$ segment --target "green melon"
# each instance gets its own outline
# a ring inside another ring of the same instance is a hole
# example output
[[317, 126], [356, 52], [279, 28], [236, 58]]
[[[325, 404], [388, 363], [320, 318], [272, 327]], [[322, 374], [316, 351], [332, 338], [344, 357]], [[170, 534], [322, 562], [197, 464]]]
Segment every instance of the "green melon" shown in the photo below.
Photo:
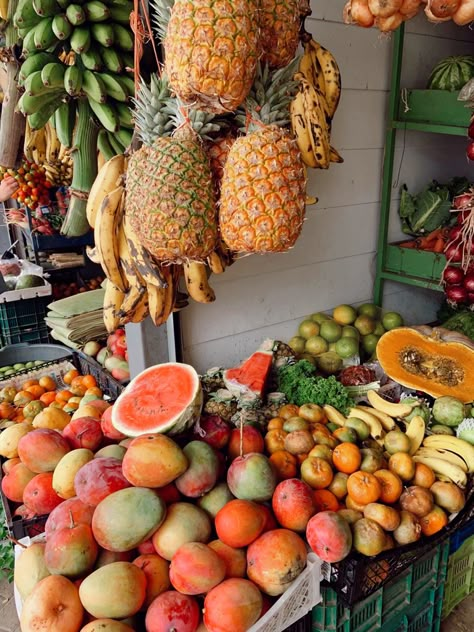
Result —
[[44, 286], [46, 281], [41, 277], [36, 275], [22, 275], [16, 280], [15, 290], [21, 290], [30, 288]]
[[434, 67], [428, 80], [428, 89], [437, 90], [459, 91], [470, 79], [474, 77], [474, 56], [466, 55], [462, 56], [451, 56], [442, 60]]

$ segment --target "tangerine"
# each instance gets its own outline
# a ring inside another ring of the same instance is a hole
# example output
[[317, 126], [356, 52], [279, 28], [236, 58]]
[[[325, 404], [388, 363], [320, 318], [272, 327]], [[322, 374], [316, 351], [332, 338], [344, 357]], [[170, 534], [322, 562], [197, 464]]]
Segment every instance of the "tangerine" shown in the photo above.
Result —
[[72, 392], [68, 390], [61, 390], [56, 394], [55, 401], [58, 403], [63, 403], [67, 402], [70, 398], [74, 396]]
[[280, 481], [291, 478], [296, 477], [298, 463], [296, 457], [287, 451], [285, 450], [278, 450], [269, 457], [270, 462], [273, 466]]
[[354, 443], [344, 442], [336, 446], [333, 450], [332, 458], [334, 467], [339, 471], [344, 473], [351, 474], [357, 471], [361, 463], [361, 454], [359, 448]]
[[57, 385], [54, 379], [50, 376], [44, 376], [39, 379], [39, 385], [43, 387], [46, 391], [55, 391], [57, 387]]
[[33, 396], [35, 400], [39, 399], [46, 391], [43, 387], [38, 384], [39, 385], [32, 385], [25, 389], [26, 391], [31, 393]]
[[70, 370], [66, 372], [62, 379], [65, 384], [69, 385], [71, 384], [73, 379], [79, 376], [79, 371], [76, 369], [70, 369]]
[[381, 502], [391, 504], [397, 502], [400, 497], [403, 490], [403, 483], [399, 476], [390, 470], [385, 469], [381, 469], [373, 473], [381, 485], [381, 491], [380, 500]]
[[422, 532], [425, 536], [429, 536], [435, 534], [448, 524], [448, 517], [445, 511], [441, 507], [434, 505], [433, 509], [427, 514], [423, 517], [418, 519], [420, 523]]
[[394, 472], [405, 482], [411, 481], [415, 475], [415, 463], [412, 457], [408, 454], [404, 452], [398, 452], [389, 457], [388, 467], [390, 471]]
[[339, 511], [339, 504], [338, 500], [334, 494], [330, 491], [326, 489], [317, 489], [313, 491], [313, 497], [317, 512], [324, 511]]
[[429, 489], [436, 481], [436, 477], [433, 471], [430, 467], [425, 464], [421, 463], [415, 463], [415, 474], [413, 480], [413, 484], [422, 487]]
[[361, 471], [357, 471], [350, 475], [347, 481], [347, 487], [348, 495], [358, 503], [365, 504], [374, 503], [381, 497], [382, 488], [378, 479], [371, 473]]

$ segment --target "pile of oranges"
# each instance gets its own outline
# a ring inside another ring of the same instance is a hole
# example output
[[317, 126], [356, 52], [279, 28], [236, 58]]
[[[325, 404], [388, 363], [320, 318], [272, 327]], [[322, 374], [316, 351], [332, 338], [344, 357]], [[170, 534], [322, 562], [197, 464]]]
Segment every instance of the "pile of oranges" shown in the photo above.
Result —
[[48, 407], [63, 409], [65, 412], [72, 413], [78, 409], [81, 403], [87, 403], [88, 399], [101, 398], [103, 394], [96, 381], [95, 377], [91, 375], [80, 375], [76, 369], [71, 369], [62, 376], [62, 382], [69, 388], [65, 389], [60, 387], [54, 378], [50, 376], [44, 376], [38, 379], [29, 379], [22, 383], [19, 389], [9, 386], [0, 390], [0, 419], [18, 422], [33, 420], [35, 416]]

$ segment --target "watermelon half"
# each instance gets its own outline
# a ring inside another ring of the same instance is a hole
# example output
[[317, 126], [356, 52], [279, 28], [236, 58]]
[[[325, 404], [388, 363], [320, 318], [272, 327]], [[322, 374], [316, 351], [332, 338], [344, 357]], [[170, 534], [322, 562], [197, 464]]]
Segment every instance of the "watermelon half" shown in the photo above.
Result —
[[262, 398], [272, 366], [274, 341], [267, 338], [262, 344], [259, 349], [243, 362], [240, 366], [228, 369], [223, 372], [223, 379], [227, 389], [235, 396], [240, 397], [246, 394], [252, 394], [257, 397]]
[[201, 384], [198, 374], [192, 366], [180, 363], [164, 363], [150, 367], [135, 377], [128, 385], [116, 401], [112, 411], [112, 423], [115, 429], [129, 437], [133, 437], [150, 433], [164, 433], [172, 435], [182, 432], [188, 428], [199, 419], [203, 402]]

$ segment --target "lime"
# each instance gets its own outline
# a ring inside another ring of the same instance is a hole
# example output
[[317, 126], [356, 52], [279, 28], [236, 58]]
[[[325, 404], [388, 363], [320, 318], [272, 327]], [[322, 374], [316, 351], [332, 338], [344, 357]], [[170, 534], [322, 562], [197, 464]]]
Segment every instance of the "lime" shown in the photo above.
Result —
[[44, 364], [44, 360], [35, 360], [34, 363], [35, 366], [38, 366]]
[[379, 338], [380, 337], [372, 333], [367, 335], [363, 336], [362, 341], [362, 347], [366, 353], [371, 354], [375, 352], [376, 348]]
[[342, 325], [350, 325], [355, 321], [357, 317], [357, 313], [355, 309], [351, 305], [343, 304], [334, 308], [333, 313], [333, 319], [338, 323]]
[[18, 370], [23, 370], [25, 368], [25, 364], [21, 363], [17, 363], [13, 365], [13, 369]]
[[13, 369], [10, 369], [4, 372], [5, 377], [6, 376], [15, 374], [17, 372]]
[[375, 323], [374, 319], [367, 315], [359, 315], [356, 320], [354, 324], [360, 334], [364, 336], [373, 333], [375, 329]]
[[349, 325], [347, 325], [342, 328], [342, 337], [356, 338], [358, 340], [360, 337], [359, 331], [354, 327]]
[[321, 312], [317, 312], [317, 313], [312, 314], [309, 318], [315, 322], [319, 324], [320, 324], [325, 321], [331, 319], [328, 315]]
[[328, 345], [325, 339], [320, 336], [316, 335], [311, 337], [306, 341], [305, 348], [305, 352], [314, 355], [318, 355], [327, 351], [328, 349]]
[[321, 323], [320, 330], [320, 335], [328, 342], [335, 342], [341, 338], [342, 334], [342, 329], [341, 325], [332, 320], [328, 320]]
[[29, 369], [34, 367], [34, 362], [32, 361], [30, 361], [25, 364], [25, 366], [28, 370]]
[[370, 317], [374, 319], [378, 318], [380, 312], [380, 308], [376, 305], [371, 303], [365, 303], [360, 305], [357, 309], [357, 313], [360, 315], [365, 315]]
[[306, 340], [313, 336], [317, 336], [319, 333], [319, 325], [313, 321], [306, 319], [300, 323], [298, 330], [298, 335], [302, 337]]
[[404, 322], [402, 317], [399, 313], [395, 312], [386, 312], [383, 316], [382, 321], [383, 327], [387, 330], [391, 330], [403, 326]]
[[360, 440], [365, 440], [369, 438], [370, 433], [370, 429], [366, 423], [362, 420], [358, 418], [354, 417], [348, 417], [344, 427], [353, 428], [351, 429], [355, 430]]
[[357, 339], [348, 337], [341, 337], [335, 344], [335, 351], [341, 358], [345, 359], [350, 358], [358, 354], [359, 350], [359, 342]]
[[316, 361], [314, 356], [308, 353], [304, 353], [299, 356], [300, 361], [301, 360], [305, 360], [309, 362], [313, 365], [316, 366]]
[[328, 344], [328, 351], [336, 351], [336, 342], [332, 342]]
[[2, 373], [12, 369], [12, 366], [8, 365], [1, 367], [0, 370]]
[[379, 336], [383, 335], [386, 331], [385, 327], [383, 325], [380, 321], [376, 321], [375, 326], [374, 332], [373, 333]]
[[288, 344], [293, 351], [298, 354], [299, 353], [303, 353], [305, 348], [305, 340], [306, 339], [301, 336], [293, 336], [288, 342]]

